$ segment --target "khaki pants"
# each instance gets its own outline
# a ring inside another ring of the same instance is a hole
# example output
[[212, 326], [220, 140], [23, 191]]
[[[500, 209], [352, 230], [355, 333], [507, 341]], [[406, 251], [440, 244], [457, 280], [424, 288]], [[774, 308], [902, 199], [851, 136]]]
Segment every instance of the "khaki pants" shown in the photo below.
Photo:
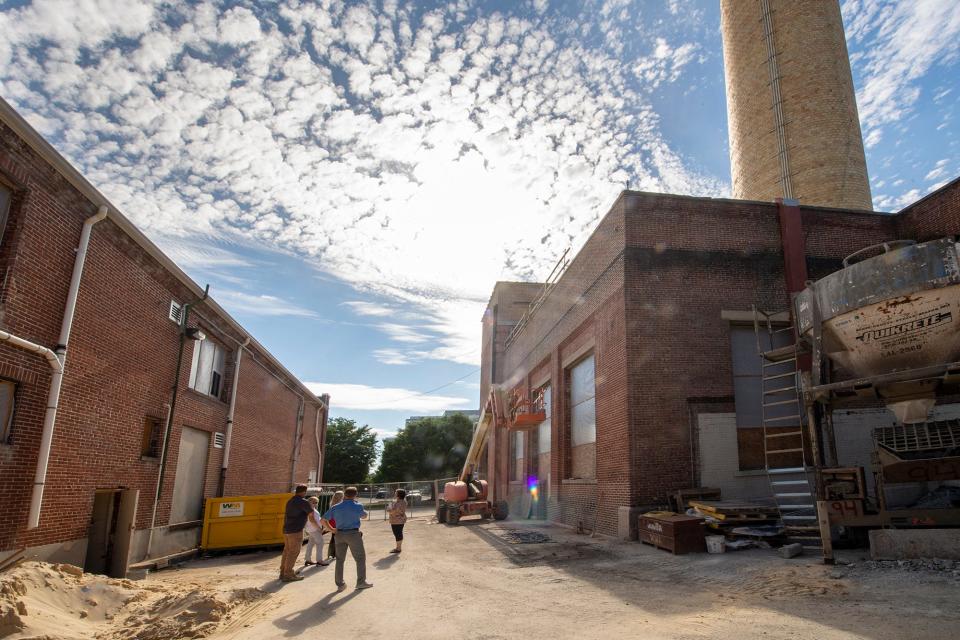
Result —
[[295, 575], [293, 569], [300, 552], [303, 539], [303, 531], [294, 533], [284, 533], [284, 546], [281, 561], [280, 578], [288, 578]]
[[366, 582], [365, 550], [360, 531], [338, 531], [336, 535], [336, 552], [335, 581], [338, 586], [345, 584], [343, 576], [346, 553], [348, 547], [356, 564], [357, 572], [357, 585]]

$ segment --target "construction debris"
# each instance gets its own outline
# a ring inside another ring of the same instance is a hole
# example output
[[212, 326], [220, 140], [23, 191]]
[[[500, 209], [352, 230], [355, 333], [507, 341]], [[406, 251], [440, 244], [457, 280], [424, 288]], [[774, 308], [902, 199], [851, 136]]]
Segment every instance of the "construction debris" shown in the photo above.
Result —
[[780, 556], [786, 559], [792, 558], [801, 555], [803, 552], [803, 545], [799, 543], [795, 543], [791, 544], [785, 545], [777, 549]]
[[550, 537], [543, 533], [538, 531], [518, 529], [508, 529], [501, 532], [500, 537], [505, 541], [511, 544], [534, 544], [555, 542]]

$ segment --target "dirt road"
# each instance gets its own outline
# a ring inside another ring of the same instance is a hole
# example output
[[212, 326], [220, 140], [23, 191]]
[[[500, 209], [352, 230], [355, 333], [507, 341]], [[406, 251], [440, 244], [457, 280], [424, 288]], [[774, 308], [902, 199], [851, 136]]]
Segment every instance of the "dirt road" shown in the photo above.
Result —
[[[278, 553], [264, 552], [197, 560], [183, 567], [152, 574], [142, 584], [153, 590], [183, 591], [200, 585], [224, 593], [266, 593], [233, 606], [210, 637], [221, 639], [312, 638], [497, 638], [565, 639], [570, 638], [865, 638], [886, 639], [955, 637], [960, 624], [960, 569], [948, 562], [941, 571], [881, 568], [861, 560], [851, 567], [825, 567], [816, 558], [780, 559], [772, 551], [754, 550], [714, 556], [704, 554], [676, 556], [643, 545], [580, 537], [566, 530], [515, 522], [487, 523], [465, 521], [455, 528], [417, 519], [408, 523], [408, 539], [401, 555], [387, 553], [393, 544], [388, 526], [380, 521], [364, 524], [371, 590], [353, 591], [353, 560], [347, 560], [348, 591], [335, 593], [332, 566], [306, 568], [302, 582], [282, 585], [276, 581]], [[544, 533], [550, 540], [533, 544], [510, 543], [510, 530]], [[131, 633], [123, 638], [155, 637]]]
[[[498, 523], [464, 522], [455, 528], [415, 519], [409, 523], [405, 550], [400, 556], [387, 553], [392, 545], [388, 526], [377, 521], [365, 526], [370, 578], [376, 587], [366, 591], [334, 592], [333, 567], [307, 568], [304, 581], [281, 586], [274, 581], [277, 561], [274, 553], [196, 561], [183, 570], [158, 574], [153, 580], [225, 581], [231, 588], [258, 587], [272, 594], [232, 620], [218, 638], [254, 639], [295, 637], [396, 638], [644, 638], [764, 637], [769, 638], [953, 638], [960, 623], [960, 578], [952, 572], [914, 572], [864, 568], [862, 561], [851, 568], [823, 566], [817, 559], [782, 560], [770, 551], [755, 550], [714, 556], [704, 554], [676, 556], [638, 544], [592, 539], [560, 529], [510, 522]], [[534, 544], [513, 544], [504, 539], [510, 529], [532, 529], [545, 533], [552, 541]], [[353, 561], [347, 560], [347, 577], [353, 578]]]

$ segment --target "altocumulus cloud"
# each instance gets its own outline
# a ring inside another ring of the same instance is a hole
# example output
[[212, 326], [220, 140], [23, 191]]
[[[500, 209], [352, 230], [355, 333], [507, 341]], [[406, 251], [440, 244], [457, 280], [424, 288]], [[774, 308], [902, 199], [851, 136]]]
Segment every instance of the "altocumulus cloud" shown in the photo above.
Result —
[[[416, 8], [396, 2], [159, 3], [107, 0], [46, 0], [0, 13], [0, 90], [139, 225], [166, 247], [188, 239], [236, 237], [297, 254], [367, 294], [383, 296], [419, 313], [415, 326], [430, 328], [430, 341], [419, 331], [385, 323], [381, 328], [398, 343], [381, 358], [399, 365], [426, 358], [476, 362], [482, 309], [494, 280], [541, 277], [564, 248], [578, 246], [623, 187], [694, 194], [723, 194], [726, 184], [696, 172], [664, 141], [649, 93], [698, 65], [699, 46], [679, 35], [648, 33], [639, 10], [622, 1], [586, 2], [567, 13], [550, 14], [544, 2], [491, 5], [480, 2], [420, 3]], [[259, 298], [241, 301], [266, 312], [282, 307], [275, 299]], [[229, 257], [210, 254], [209, 259], [229, 263]], [[689, 30], [703, 34], [695, 19]]]

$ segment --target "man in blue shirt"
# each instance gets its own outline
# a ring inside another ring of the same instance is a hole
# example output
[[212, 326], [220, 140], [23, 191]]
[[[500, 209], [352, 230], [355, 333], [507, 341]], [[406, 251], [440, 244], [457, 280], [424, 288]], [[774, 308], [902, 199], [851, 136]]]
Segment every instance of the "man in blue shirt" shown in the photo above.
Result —
[[[357, 567], [357, 589], [365, 589], [374, 586], [366, 581], [365, 553], [360, 526], [360, 520], [368, 517], [366, 510], [355, 500], [358, 492], [356, 487], [347, 487], [344, 492], [344, 500], [331, 508], [323, 515], [322, 522], [336, 535], [336, 554], [335, 581], [339, 592], [347, 588], [343, 578], [344, 564], [348, 547]], [[331, 524], [332, 519], [335, 523]]]

